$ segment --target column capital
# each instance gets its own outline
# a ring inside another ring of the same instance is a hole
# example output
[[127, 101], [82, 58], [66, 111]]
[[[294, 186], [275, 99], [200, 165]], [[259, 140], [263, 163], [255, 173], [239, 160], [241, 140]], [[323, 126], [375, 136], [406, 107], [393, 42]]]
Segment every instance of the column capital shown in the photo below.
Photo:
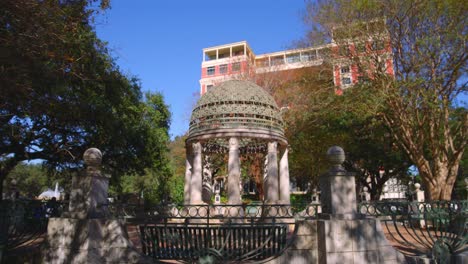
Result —
[[192, 146], [191, 145], [193, 152], [197, 152], [197, 153], [202, 151], [202, 146], [200, 142], [195, 142], [191, 144]]
[[271, 141], [273, 142], [268, 142], [268, 153], [277, 152], [278, 143], [275, 141]]
[[232, 150], [237, 151], [239, 148], [239, 141], [237, 137], [232, 137], [230, 138], [229, 139], [229, 150], [232, 151]]

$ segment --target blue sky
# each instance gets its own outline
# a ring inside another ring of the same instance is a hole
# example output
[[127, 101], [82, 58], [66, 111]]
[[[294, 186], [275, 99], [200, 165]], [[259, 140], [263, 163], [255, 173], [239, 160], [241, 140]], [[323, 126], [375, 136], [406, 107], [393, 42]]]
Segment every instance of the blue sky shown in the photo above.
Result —
[[242, 0], [234, 1], [212, 0], [182, 1], [140, 0], [134, 1], [112, 0], [110, 9], [96, 23], [96, 30], [100, 38], [108, 42], [114, 56], [118, 57], [118, 64], [124, 72], [139, 77], [144, 91], [158, 91], [162, 93], [172, 113], [172, 123], [170, 132], [172, 137], [182, 134], [187, 131], [191, 108], [196, 100], [195, 96], [199, 91], [199, 81], [201, 73], [202, 48], [246, 40], [256, 54], [278, 51], [291, 47], [293, 41], [300, 39], [304, 34], [304, 28], [301, 18], [301, 13], [305, 6], [304, 0]]

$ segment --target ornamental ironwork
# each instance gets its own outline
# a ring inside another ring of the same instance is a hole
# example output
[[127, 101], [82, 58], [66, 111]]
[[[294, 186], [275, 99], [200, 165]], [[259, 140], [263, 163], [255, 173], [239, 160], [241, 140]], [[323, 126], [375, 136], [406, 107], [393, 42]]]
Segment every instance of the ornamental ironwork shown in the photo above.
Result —
[[[253, 138], [241, 138], [239, 141], [239, 150], [241, 154], [267, 153], [267, 145], [264, 140]], [[208, 154], [227, 154], [229, 151], [228, 140], [224, 138], [215, 138], [206, 140], [202, 145], [203, 153]]]
[[466, 250], [468, 246], [468, 201], [441, 201], [419, 202], [397, 201], [385, 200], [387, 201], [363, 203], [359, 205], [359, 210], [361, 214], [378, 217], [382, 223], [382, 228], [387, 237], [402, 254], [414, 258], [428, 258], [436, 261], [436, 263], [451, 263], [451, 256], [456, 255]]
[[47, 231], [48, 218], [53, 217], [59, 217], [62, 213], [68, 209], [68, 202], [49, 200], [50, 201], [28, 200], [4, 200], [0, 202], [0, 263], [7, 263], [6, 261], [2, 262], [2, 256], [7, 259], [10, 256], [17, 254], [17, 251], [22, 251], [26, 248], [41, 242], [41, 239]]
[[120, 204], [107, 204], [101, 206], [109, 206], [109, 210], [115, 217], [125, 218], [128, 224], [137, 226], [140, 235], [143, 254], [157, 260], [175, 260], [185, 263], [245, 263], [254, 264], [265, 263], [281, 255], [290, 247], [297, 236], [298, 228], [298, 220], [316, 219], [321, 206], [303, 203], [291, 204], [253, 204], [227, 205], [219, 204], [215, 205], [201, 204], [197, 205], [181, 204], [161, 204], [145, 208], [140, 205]]
[[252, 82], [237, 80], [231, 80], [222, 83], [214, 87], [201, 97], [193, 111], [190, 122], [189, 137], [201, 134], [205, 134], [217, 130], [223, 130], [256, 129], [270, 131], [283, 136], [283, 122], [280, 111], [272, 96], [259, 86]]

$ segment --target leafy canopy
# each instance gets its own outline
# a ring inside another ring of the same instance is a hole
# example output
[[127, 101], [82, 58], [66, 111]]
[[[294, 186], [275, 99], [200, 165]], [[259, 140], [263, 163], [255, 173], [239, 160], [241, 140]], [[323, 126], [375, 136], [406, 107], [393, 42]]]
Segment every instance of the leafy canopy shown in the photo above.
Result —
[[[94, 15], [102, 10], [95, 8], [94, 1], [65, 1], [5, 0], [0, 3], [0, 182], [22, 160], [43, 159], [51, 169], [77, 169], [81, 164], [81, 155], [88, 147], [98, 147], [104, 154], [104, 165], [108, 172], [116, 176], [126, 173], [143, 173], [145, 169], [150, 167], [157, 168], [164, 166], [164, 157], [167, 147], [170, 114], [160, 94], [149, 94], [143, 99], [140, 82], [135, 78], [124, 75], [117, 66], [106, 45], [97, 37], [92, 25]], [[108, 7], [108, 1], [101, 1], [101, 7]]]

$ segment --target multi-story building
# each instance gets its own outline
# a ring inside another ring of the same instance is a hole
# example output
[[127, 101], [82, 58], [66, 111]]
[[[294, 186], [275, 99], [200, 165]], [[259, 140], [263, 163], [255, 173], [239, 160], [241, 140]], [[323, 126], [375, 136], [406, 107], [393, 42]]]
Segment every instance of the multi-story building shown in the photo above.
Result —
[[350, 41], [345, 44], [333, 42], [326, 45], [301, 49], [293, 49], [270, 53], [256, 55], [246, 41], [237, 42], [203, 49], [203, 59], [201, 67], [200, 94], [203, 95], [209, 88], [218, 83], [230, 79], [243, 79], [274, 72], [291, 71], [302, 68], [323, 66], [326, 58], [331, 58], [333, 70], [333, 80], [336, 87], [336, 93], [341, 94], [342, 90], [347, 88], [366, 78], [369, 74], [362, 74], [359, 69], [359, 65], [350, 58], [356, 56], [368, 56], [372, 53], [378, 54], [379, 64], [386, 68], [383, 70], [388, 74], [393, 75], [393, 62], [391, 56], [391, 48], [388, 41], [376, 41], [371, 39], [366, 41]]

